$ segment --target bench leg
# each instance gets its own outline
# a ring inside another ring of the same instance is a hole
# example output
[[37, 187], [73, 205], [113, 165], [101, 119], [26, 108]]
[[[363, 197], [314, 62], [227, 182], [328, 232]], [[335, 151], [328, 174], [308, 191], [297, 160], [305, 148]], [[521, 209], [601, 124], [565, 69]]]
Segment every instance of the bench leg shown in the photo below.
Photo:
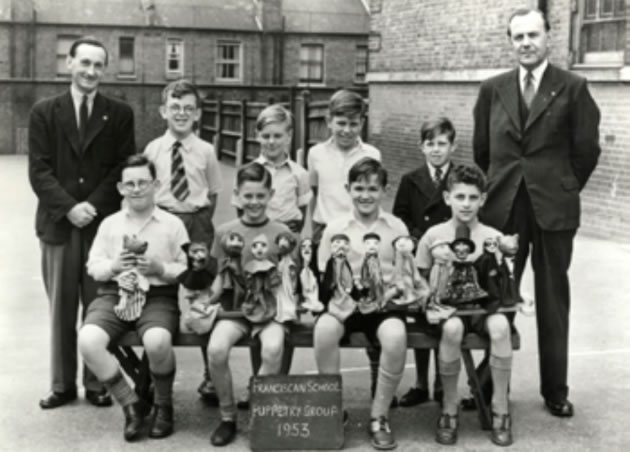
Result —
[[462, 355], [465, 365], [469, 383], [474, 396], [482, 429], [486, 430], [491, 429], [491, 419], [490, 408], [484, 397], [483, 392], [482, 383], [476, 370], [471, 351], [469, 350], [462, 350]]
[[137, 386], [140, 372], [141, 362], [132, 347], [126, 346], [121, 347], [112, 347], [110, 351], [116, 357], [125, 373], [131, 378], [135, 385]]
[[136, 383], [135, 390], [139, 398], [146, 401], [151, 404], [153, 403], [153, 391], [148, 358], [146, 352], [143, 353], [138, 379]]

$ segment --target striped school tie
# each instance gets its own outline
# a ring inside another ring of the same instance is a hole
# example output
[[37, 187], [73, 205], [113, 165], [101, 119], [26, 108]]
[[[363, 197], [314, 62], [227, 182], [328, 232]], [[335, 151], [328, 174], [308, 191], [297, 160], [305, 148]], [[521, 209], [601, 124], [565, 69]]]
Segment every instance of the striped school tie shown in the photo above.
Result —
[[183, 202], [190, 194], [188, 183], [186, 176], [184, 164], [181, 149], [182, 144], [178, 141], [174, 143], [172, 150], [171, 175], [171, 191], [176, 199]]

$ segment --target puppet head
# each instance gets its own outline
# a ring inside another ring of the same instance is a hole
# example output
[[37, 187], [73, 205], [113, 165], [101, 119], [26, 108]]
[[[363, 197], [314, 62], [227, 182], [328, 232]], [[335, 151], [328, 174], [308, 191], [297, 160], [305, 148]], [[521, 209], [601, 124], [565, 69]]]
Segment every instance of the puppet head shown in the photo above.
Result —
[[148, 242], [138, 239], [136, 235], [129, 236], [125, 234], [123, 237], [123, 248], [135, 254], [139, 254], [140, 255], [145, 253], [148, 247]]
[[498, 239], [494, 237], [489, 237], [484, 240], [484, 250], [491, 254], [495, 254], [497, 252], [498, 248]]
[[312, 261], [313, 253], [313, 243], [311, 238], [304, 238], [300, 243], [300, 256], [305, 266], [307, 266]]
[[456, 235], [455, 239], [450, 244], [451, 249], [455, 253], [455, 257], [460, 261], [466, 260], [469, 254], [474, 253], [476, 247], [474, 242], [470, 238], [470, 229], [465, 225], [458, 225], [456, 231]]
[[267, 238], [264, 234], [260, 234], [253, 239], [251, 245], [251, 252], [255, 259], [260, 260], [266, 259], [268, 253], [269, 247], [269, 243]]
[[413, 237], [409, 236], [398, 236], [392, 243], [394, 250], [396, 254], [412, 254], [415, 245], [415, 241]]
[[349, 251], [350, 241], [349, 237], [345, 234], [336, 234], [331, 237], [331, 253], [332, 257], [346, 257]]
[[236, 232], [227, 232], [221, 239], [221, 245], [224, 251], [228, 256], [233, 257], [237, 257], [241, 255], [244, 245], [244, 239], [242, 235]]
[[369, 232], [371, 233], [366, 233], [363, 237], [363, 242], [365, 249], [365, 255], [377, 255], [378, 253], [379, 246], [381, 239], [379, 235], [373, 232]]
[[432, 245], [430, 249], [432, 257], [436, 262], [441, 263], [451, 262], [455, 258], [448, 242], [444, 241], [439, 241]]
[[289, 232], [280, 232], [276, 237], [275, 241], [278, 247], [279, 253], [282, 257], [283, 256], [290, 254], [294, 249], [297, 244], [297, 242], [293, 234]]
[[501, 251], [509, 255], [514, 255], [518, 250], [518, 245], [519, 237], [518, 233], [513, 235], [508, 235], [498, 237], [498, 246]]
[[203, 242], [191, 242], [191, 243], [183, 245], [182, 248], [186, 253], [188, 262], [188, 268], [195, 270], [201, 270], [206, 268], [208, 264], [209, 258], [209, 252], [207, 243]]

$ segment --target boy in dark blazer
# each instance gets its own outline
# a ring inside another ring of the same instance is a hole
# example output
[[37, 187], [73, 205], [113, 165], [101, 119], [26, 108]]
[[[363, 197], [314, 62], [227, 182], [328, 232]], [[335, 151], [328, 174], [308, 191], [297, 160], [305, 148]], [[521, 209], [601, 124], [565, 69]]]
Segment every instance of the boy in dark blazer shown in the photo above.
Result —
[[[441, 117], [436, 119], [424, 122], [421, 127], [421, 135], [419, 145], [426, 160], [416, 169], [403, 175], [395, 199], [393, 214], [401, 219], [405, 224], [414, 238], [419, 240], [428, 228], [448, 220], [451, 215], [450, 209], [445, 203], [443, 197], [446, 178], [451, 167], [451, 157], [456, 147], [454, 142], [456, 134], [454, 126], [448, 118]], [[415, 350], [417, 380], [416, 386], [410, 389], [400, 400], [400, 405], [406, 407], [423, 403], [429, 400], [428, 381], [428, 371], [430, 351], [426, 350]], [[436, 380], [434, 386], [434, 399], [440, 401], [442, 396], [441, 386], [436, 372]]]

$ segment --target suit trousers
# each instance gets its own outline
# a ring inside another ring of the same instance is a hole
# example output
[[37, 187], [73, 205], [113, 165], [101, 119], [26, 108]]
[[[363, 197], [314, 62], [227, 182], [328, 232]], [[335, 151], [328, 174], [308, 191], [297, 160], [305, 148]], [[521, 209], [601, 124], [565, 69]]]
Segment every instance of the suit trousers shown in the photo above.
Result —
[[531, 258], [534, 275], [541, 395], [547, 400], [557, 403], [565, 400], [568, 395], [567, 377], [568, 373], [568, 353], [570, 292], [568, 272], [572, 256], [573, 242], [576, 230], [550, 231], [541, 229], [537, 222], [528, 192], [523, 181], [515, 198], [505, 231], [509, 234], [519, 233], [519, 249], [514, 262], [514, 270], [516, 281], [519, 286], [531, 247]]
[[[72, 228], [71, 236], [66, 243], [60, 244], [51, 244], [40, 242], [42, 255], [42, 275], [50, 306], [51, 334], [51, 390], [58, 392], [76, 389], [77, 361], [77, 317], [80, 300], [82, 307], [82, 317], [84, 317], [88, 306], [96, 297], [96, 282], [86, 273], [86, 264], [92, 238], [87, 238], [80, 228]], [[86, 390], [99, 391], [103, 386], [85, 365], [83, 371], [83, 384]]]

